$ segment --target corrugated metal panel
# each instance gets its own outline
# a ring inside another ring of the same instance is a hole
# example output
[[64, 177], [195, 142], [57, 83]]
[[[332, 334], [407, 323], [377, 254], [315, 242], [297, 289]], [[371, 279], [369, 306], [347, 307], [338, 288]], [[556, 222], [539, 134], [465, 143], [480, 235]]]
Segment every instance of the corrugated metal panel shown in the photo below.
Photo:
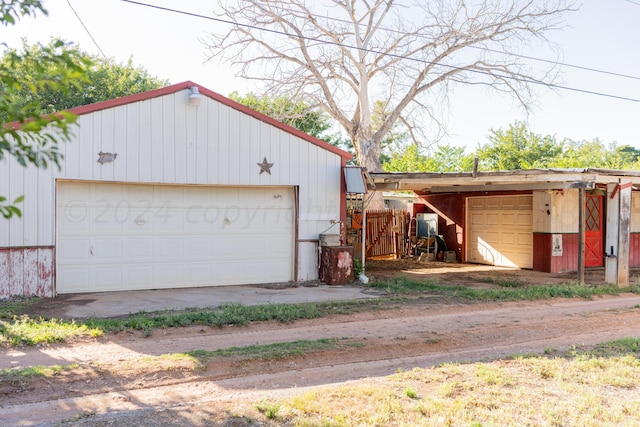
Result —
[[[340, 187], [341, 157], [295, 135], [256, 119], [204, 95], [200, 108], [187, 106], [185, 91], [150, 99], [83, 114], [79, 118], [79, 126], [72, 141], [61, 146], [64, 157], [61, 172], [54, 167], [44, 171], [31, 167], [24, 169], [8, 158], [0, 169], [0, 193], [11, 199], [25, 194], [24, 218], [0, 222], [0, 247], [19, 246], [53, 246], [55, 238], [55, 177], [60, 179], [146, 183], [297, 186], [300, 192], [299, 239], [316, 239], [319, 233], [331, 225], [329, 221], [340, 217]], [[97, 162], [99, 151], [118, 153], [116, 161], [102, 165]], [[315, 256], [313, 245], [300, 245], [300, 256], [312, 260]], [[270, 174], [260, 172], [258, 165], [265, 158], [274, 165]], [[299, 271], [300, 277], [312, 277], [314, 273]]]

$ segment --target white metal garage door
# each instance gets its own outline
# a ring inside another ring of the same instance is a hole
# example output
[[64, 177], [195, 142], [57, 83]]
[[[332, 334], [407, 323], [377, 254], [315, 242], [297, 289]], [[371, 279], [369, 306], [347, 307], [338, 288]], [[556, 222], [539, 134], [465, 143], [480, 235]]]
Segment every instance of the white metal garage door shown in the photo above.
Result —
[[66, 293], [131, 290], [277, 282], [293, 280], [294, 252], [293, 190], [289, 187], [233, 187], [142, 185], [134, 184], [59, 182], [57, 188], [57, 240], [56, 244], [57, 292]]
[[467, 199], [467, 261], [500, 266], [526, 268], [532, 268], [533, 264], [532, 250], [533, 246], [532, 195], [512, 196], [471, 197]]

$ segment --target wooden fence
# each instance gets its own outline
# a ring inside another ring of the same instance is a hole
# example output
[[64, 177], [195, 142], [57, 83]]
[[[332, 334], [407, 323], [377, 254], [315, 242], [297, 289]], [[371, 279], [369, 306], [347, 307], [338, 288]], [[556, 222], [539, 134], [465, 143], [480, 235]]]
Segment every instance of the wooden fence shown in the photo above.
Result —
[[393, 256], [398, 257], [407, 253], [408, 229], [409, 222], [406, 210], [384, 210], [380, 211], [366, 211], [366, 257], [387, 256]]

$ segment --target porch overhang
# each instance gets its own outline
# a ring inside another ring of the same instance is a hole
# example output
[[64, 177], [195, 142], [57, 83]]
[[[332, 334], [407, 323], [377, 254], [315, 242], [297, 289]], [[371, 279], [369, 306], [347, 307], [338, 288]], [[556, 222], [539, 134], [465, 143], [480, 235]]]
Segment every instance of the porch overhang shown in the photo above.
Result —
[[372, 191], [413, 191], [419, 195], [436, 194], [449, 194], [473, 192], [494, 192], [544, 190], [579, 189], [592, 190], [599, 184], [618, 183], [622, 178], [632, 181], [635, 185], [640, 185], [640, 173], [633, 171], [616, 171], [596, 169], [551, 169], [549, 170], [528, 170], [467, 173], [449, 172], [395, 173], [369, 173], [368, 189]]

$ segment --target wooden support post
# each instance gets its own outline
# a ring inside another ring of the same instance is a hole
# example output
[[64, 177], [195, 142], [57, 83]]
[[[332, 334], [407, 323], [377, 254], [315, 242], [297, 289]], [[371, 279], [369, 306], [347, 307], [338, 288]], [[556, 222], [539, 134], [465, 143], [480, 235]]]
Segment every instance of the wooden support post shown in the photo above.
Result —
[[607, 184], [606, 215], [606, 235], [604, 253], [605, 251], [605, 282], [615, 284], [618, 280], [618, 259], [617, 261], [619, 242], [618, 244], [619, 232], [619, 194], [613, 192], [618, 184]]
[[585, 285], [585, 238], [586, 234], [585, 215], [585, 188], [579, 188], [579, 196], [578, 200], [579, 204], [579, 212], [578, 219], [579, 223], [578, 242], [578, 281], [581, 285]]
[[619, 187], [619, 217], [618, 240], [617, 275], [617, 284], [622, 287], [629, 285], [629, 266], [630, 244], [631, 203], [631, 197], [632, 183], [628, 181], [624, 182], [621, 180]]

